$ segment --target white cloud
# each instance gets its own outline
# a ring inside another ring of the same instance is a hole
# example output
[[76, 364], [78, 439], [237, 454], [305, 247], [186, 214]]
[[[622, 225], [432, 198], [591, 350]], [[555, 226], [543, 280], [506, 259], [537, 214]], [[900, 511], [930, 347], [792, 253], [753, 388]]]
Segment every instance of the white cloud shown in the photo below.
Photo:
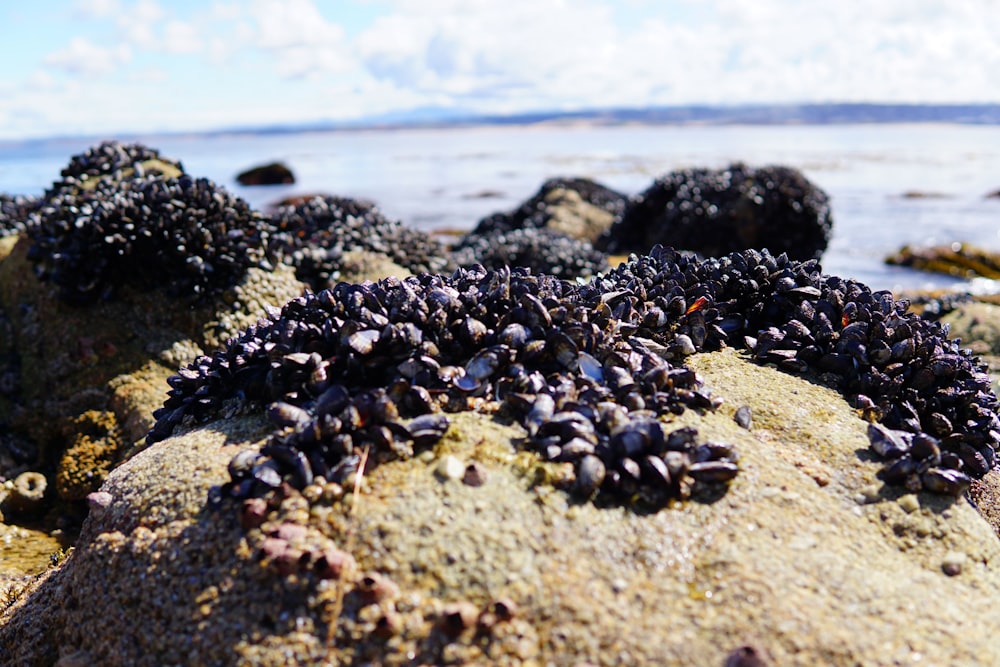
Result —
[[214, 63], [230, 62], [236, 51], [264, 51], [268, 59], [274, 61], [274, 71], [281, 77], [293, 79], [348, 72], [357, 68], [356, 60], [351, 53], [344, 29], [337, 23], [326, 19], [311, 0], [256, 0], [249, 8], [230, 5], [215, 4], [206, 19], [210, 21], [220, 21], [228, 27], [228, 32], [216, 25], [215, 34], [209, 44], [209, 56]]
[[171, 19], [165, 25], [163, 29], [163, 50], [168, 53], [181, 54], [197, 53], [203, 49], [203, 44], [197, 29], [193, 24]]
[[128, 5], [116, 14], [116, 23], [120, 33], [125, 40], [140, 49], [154, 49], [159, 47], [160, 43], [157, 36], [158, 29], [167, 14], [156, 0], [139, 0], [138, 2]]
[[[274, 122], [368, 115], [421, 106], [458, 107], [495, 113], [543, 109], [711, 103], [853, 101], [999, 102], [1000, 94], [1000, 15], [993, 0], [846, 0], [823, 4], [783, 0], [382, 0], [290, 0], [218, 1], [178, 4], [152, 0], [92, 0], [73, 4], [82, 32], [58, 50], [1, 83], [0, 114], [26, 124], [33, 103], [41, 105], [35, 117], [70, 122], [53, 109], [71, 109], [76, 117], [92, 111], [91, 123], [147, 121], [100, 109], [101, 100], [137, 99], [169, 90], [179, 106], [162, 122], [177, 123], [195, 107], [207, 110], [189, 122]], [[112, 88], [106, 76], [124, 68], [128, 87]], [[205, 102], [209, 78], [227, 93]], [[91, 94], [95, 80], [104, 80], [106, 98]], [[357, 31], [376, 10], [383, 13]]]
[[116, 47], [104, 47], [96, 45], [83, 38], [77, 37], [72, 39], [67, 47], [51, 54], [45, 58], [45, 64], [49, 65], [73, 74], [77, 74], [87, 77], [98, 77], [112, 73], [131, 60], [131, 51], [127, 45], [120, 45]]
[[105, 18], [117, 14], [120, 10], [120, 4], [119, 0], [75, 0], [73, 4], [73, 11], [74, 15], [87, 19], [94, 18]]

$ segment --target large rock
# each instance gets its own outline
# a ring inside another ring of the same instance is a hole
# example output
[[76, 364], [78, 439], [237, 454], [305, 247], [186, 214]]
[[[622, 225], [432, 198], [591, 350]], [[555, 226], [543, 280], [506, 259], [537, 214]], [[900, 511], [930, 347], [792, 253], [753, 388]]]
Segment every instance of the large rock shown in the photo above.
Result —
[[[80, 501], [99, 486], [110, 469], [152, 427], [152, 412], [162, 404], [167, 391], [166, 377], [202, 353], [220, 347], [226, 340], [305, 290], [289, 266], [272, 267], [266, 242], [268, 222], [245, 203], [205, 179], [191, 178], [179, 164], [144, 146], [105, 142], [73, 158], [42, 199], [26, 210], [25, 233], [0, 239], [0, 416], [5, 436], [0, 443], [0, 476], [11, 478], [26, 469], [42, 472], [51, 480], [49, 500]], [[6, 517], [17, 521], [16, 511]]]
[[512, 211], [495, 213], [479, 221], [471, 234], [476, 235], [487, 235], [521, 229], [542, 228], [577, 239], [593, 243], [620, 217], [625, 208], [626, 196], [590, 179], [589, 178], [553, 178], [545, 181], [535, 194]]
[[658, 179], [645, 191], [630, 199], [623, 215], [596, 243], [598, 248], [612, 254], [645, 253], [657, 244], [695, 252], [704, 256], [718, 257], [733, 251], [766, 248], [776, 255], [783, 253], [796, 260], [818, 259], [827, 248], [832, 226], [828, 195], [796, 169], [779, 166], [754, 169], [738, 163], [719, 170], [699, 168], [674, 171]]
[[[253, 416], [220, 421], [155, 444], [112, 472], [72, 554], [6, 611], [0, 622], [0, 658], [7, 664], [283, 664], [294, 663], [379, 664], [722, 664], [732, 652], [752, 653], [773, 665], [992, 664], [1000, 660], [1000, 621], [992, 612], [1000, 597], [1000, 543], [991, 527], [967, 501], [883, 486], [868, 452], [867, 425], [833, 390], [754, 364], [729, 350], [688, 359], [725, 403], [718, 411], [673, 417], [671, 426], [694, 425], [708, 439], [733, 443], [740, 453], [740, 474], [725, 492], [701, 494], [651, 514], [575, 501], [554, 486], [564, 471], [512, 445], [524, 432], [475, 413], [460, 413], [432, 454], [383, 464], [364, 475], [358, 495], [314, 485], [263, 508], [240, 509], [235, 500], [209, 503], [210, 488], [228, 481], [226, 466], [235, 450], [259, 446], [270, 427]], [[737, 426], [733, 413], [744, 405], [754, 414], [750, 431]]]

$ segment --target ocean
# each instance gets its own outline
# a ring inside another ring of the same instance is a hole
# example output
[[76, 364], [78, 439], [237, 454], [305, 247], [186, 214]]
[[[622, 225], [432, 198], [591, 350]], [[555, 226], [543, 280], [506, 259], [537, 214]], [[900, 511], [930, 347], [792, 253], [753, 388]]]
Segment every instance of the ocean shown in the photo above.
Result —
[[[370, 199], [388, 216], [426, 231], [467, 230], [487, 214], [513, 208], [534, 194], [544, 180], [554, 176], [586, 176], [630, 195], [642, 191], [658, 176], [682, 167], [720, 168], [739, 160], [751, 166], [780, 165], [794, 167], [830, 195], [834, 225], [832, 242], [821, 262], [826, 273], [857, 279], [876, 289], [964, 288], [960, 280], [886, 265], [883, 257], [903, 246], [966, 242], [1000, 250], [1000, 198], [986, 196], [1000, 189], [1000, 126], [943, 124], [767, 125], [641, 125], [607, 126], [556, 124], [552, 125], [362, 130], [305, 133], [180, 135], [132, 137], [182, 162], [189, 174], [210, 178], [259, 208], [288, 195], [318, 192]], [[0, 193], [38, 195], [51, 184], [71, 157], [101, 139], [58, 139], [0, 144]], [[235, 182], [237, 172], [276, 159], [288, 164], [298, 181], [290, 186], [244, 187]]]

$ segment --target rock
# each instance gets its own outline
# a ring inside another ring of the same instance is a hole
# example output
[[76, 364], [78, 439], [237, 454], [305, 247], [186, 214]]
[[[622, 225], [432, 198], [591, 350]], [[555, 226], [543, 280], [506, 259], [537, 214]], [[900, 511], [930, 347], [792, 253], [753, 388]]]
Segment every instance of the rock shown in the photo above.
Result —
[[339, 281], [354, 283], [360, 283], [367, 280], [376, 281], [390, 276], [394, 276], [402, 279], [412, 275], [411, 271], [393, 261], [381, 253], [363, 250], [353, 250], [344, 253], [340, 266]]
[[495, 213], [479, 221], [470, 235], [483, 236], [520, 229], [543, 228], [576, 239], [593, 243], [619, 218], [625, 207], [626, 196], [588, 178], [553, 178], [544, 182], [538, 192], [515, 209], [506, 213]]
[[63, 435], [67, 444], [58, 462], [56, 476], [56, 488], [61, 498], [68, 500], [81, 500], [96, 492], [112, 467], [123, 456], [125, 444], [115, 414], [109, 411], [89, 410], [65, 423]]
[[1000, 278], [1000, 255], [991, 251], [968, 244], [956, 243], [924, 248], [904, 246], [896, 253], [885, 258], [886, 264], [904, 266], [926, 271], [941, 273], [966, 279], [977, 277], [996, 279]]
[[[113, 499], [101, 515], [88, 518], [77, 546], [62, 564], [39, 580], [0, 616], [0, 654], [7, 663], [52, 664], [61, 656], [84, 655], [94, 663], [374, 663], [443, 662], [593, 664], [744, 664], [753, 657], [774, 665], [909, 663], [990, 664], [1000, 661], [999, 622], [992, 610], [1000, 599], [1000, 540], [967, 501], [919, 492], [909, 513], [896, 501], [907, 492], [878, 482], [879, 464], [868, 459], [867, 423], [834, 390], [749, 362], [731, 350], [688, 357], [688, 362], [725, 401], [719, 410], [670, 417], [671, 428], [693, 425], [707, 438], [736, 445], [741, 473], [723, 494], [699, 496], [649, 514], [579, 502], [550, 484], [559, 466], [511, 446], [524, 432], [480, 413], [456, 413], [434, 457], [474, 461], [490, 473], [487, 485], [441, 484], [424, 456], [386, 462], [364, 473], [359, 494], [311, 501], [291, 489], [278, 494], [264, 523], [246, 531], [240, 524], [242, 501], [226, 500], [214, 507], [211, 488], [228, 481], [227, 466], [235, 451], [258, 448], [271, 428], [257, 416], [238, 416], [157, 442], [113, 471], [102, 489]], [[318, 554], [345, 552], [356, 564], [331, 580]], [[752, 432], [734, 422], [736, 406], [748, 406], [755, 417]], [[963, 553], [960, 576], [948, 576], [942, 569]], [[873, 501], [859, 506], [855, 498], [872, 487], [880, 489]], [[516, 613], [498, 617], [494, 601], [503, 598]], [[293, 562], [277, 558], [291, 549], [301, 556]], [[158, 619], [156, 623], [127, 623], [126, 618]]]
[[968, 301], [957, 305], [952, 311], [941, 317], [939, 321], [950, 326], [950, 336], [961, 340], [966, 347], [975, 345], [974, 350], [978, 353], [996, 356], [1000, 354], [1000, 305], [975, 301]]
[[236, 178], [241, 185], [249, 186], [292, 184], [295, 183], [294, 173], [284, 164], [280, 162], [266, 164], [253, 167], [238, 174]]
[[766, 248], [776, 255], [786, 253], [792, 259], [804, 260], [821, 257], [828, 244], [832, 226], [828, 195], [797, 170], [779, 166], [754, 169], [740, 163], [721, 170], [689, 169], [672, 172], [656, 180], [648, 189], [629, 200], [623, 215], [594, 245], [610, 254], [647, 253], [655, 243], [694, 252], [707, 257], [718, 257], [733, 251]]
[[[294, 278], [293, 268], [282, 265], [272, 270], [265, 258], [266, 219], [210, 183], [185, 175], [179, 163], [164, 159], [148, 147], [107, 142], [74, 157], [27, 218], [27, 234], [0, 239], [0, 420], [9, 436], [32, 446], [16, 448], [21, 452], [33, 450], [31, 457], [0, 457], [0, 474], [8, 474], [19, 465], [52, 471], [50, 500], [81, 501], [100, 486], [106, 474], [153, 425], [152, 412], [162, 405], [168, 389], [166, 378], [205, 351], [216, 350], [227, 338], [264, 317], [269, 309], [300, 295], [306, 287]], [[77, 224], [80, 211], [91, 211], [87, 224]], [[142, 202], [146, 212], [140, 215], [133, 208]]]
[[[169, 388], [165, 380], [196, 350], [214, 350], [234, 334], [266, 315], [266, 308], [277, 306], [300, 294], [305, 287], [295, 279], [292, 268], [281, 266], [276, 271], [248, 270], [241, 282], [207, 302], [171, 298], [160, 292], [120, 288], [117, 298], [83, 306], [63, 302], [56, 287], [35, 279], [26, 260], [27, 239], [22, 239], [0, 264], [0, 306], [8, 316], [13, 346], [17, 351], [16, 392], [0, 415], [15, 433], [39, 445], [39, 460], [49, 460], [59, 469], [54, 483], [61, 499], [81, 499], [98, 487], [109, 469], [119, 461], [132, 444], [144, 437], [153, 423], [152, 412], [161, 406]], [[86, 435], [79, 428], [88, 415], [101, 414], [101, 434]]]

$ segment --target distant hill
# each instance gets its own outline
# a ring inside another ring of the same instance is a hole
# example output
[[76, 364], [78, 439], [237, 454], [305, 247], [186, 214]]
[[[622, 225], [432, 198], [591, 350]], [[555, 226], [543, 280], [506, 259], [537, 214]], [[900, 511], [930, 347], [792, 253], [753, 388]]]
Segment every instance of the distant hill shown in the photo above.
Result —
[[770, 125], [795, 124], [902, 123], [1000, 124], [1000, 104], [912, 104], [831, 103], [792, 105], [744, 105], [722, 106], [698, 105], [642, 108], [620, 108], [567, 111], [539, 111], [510, 114], [483, 114], [465, 110], [429, 107], [393, 112], [378, 116], [349, 121], [321, 121], [309, 123], [237, 128], [230, 130], [259, 133], [284, 133], [310, 131], [420, 127], [455, 127], [479, 125], [523, 125], [582, 122], [605, 125], [630, 124], [749, 124]]

